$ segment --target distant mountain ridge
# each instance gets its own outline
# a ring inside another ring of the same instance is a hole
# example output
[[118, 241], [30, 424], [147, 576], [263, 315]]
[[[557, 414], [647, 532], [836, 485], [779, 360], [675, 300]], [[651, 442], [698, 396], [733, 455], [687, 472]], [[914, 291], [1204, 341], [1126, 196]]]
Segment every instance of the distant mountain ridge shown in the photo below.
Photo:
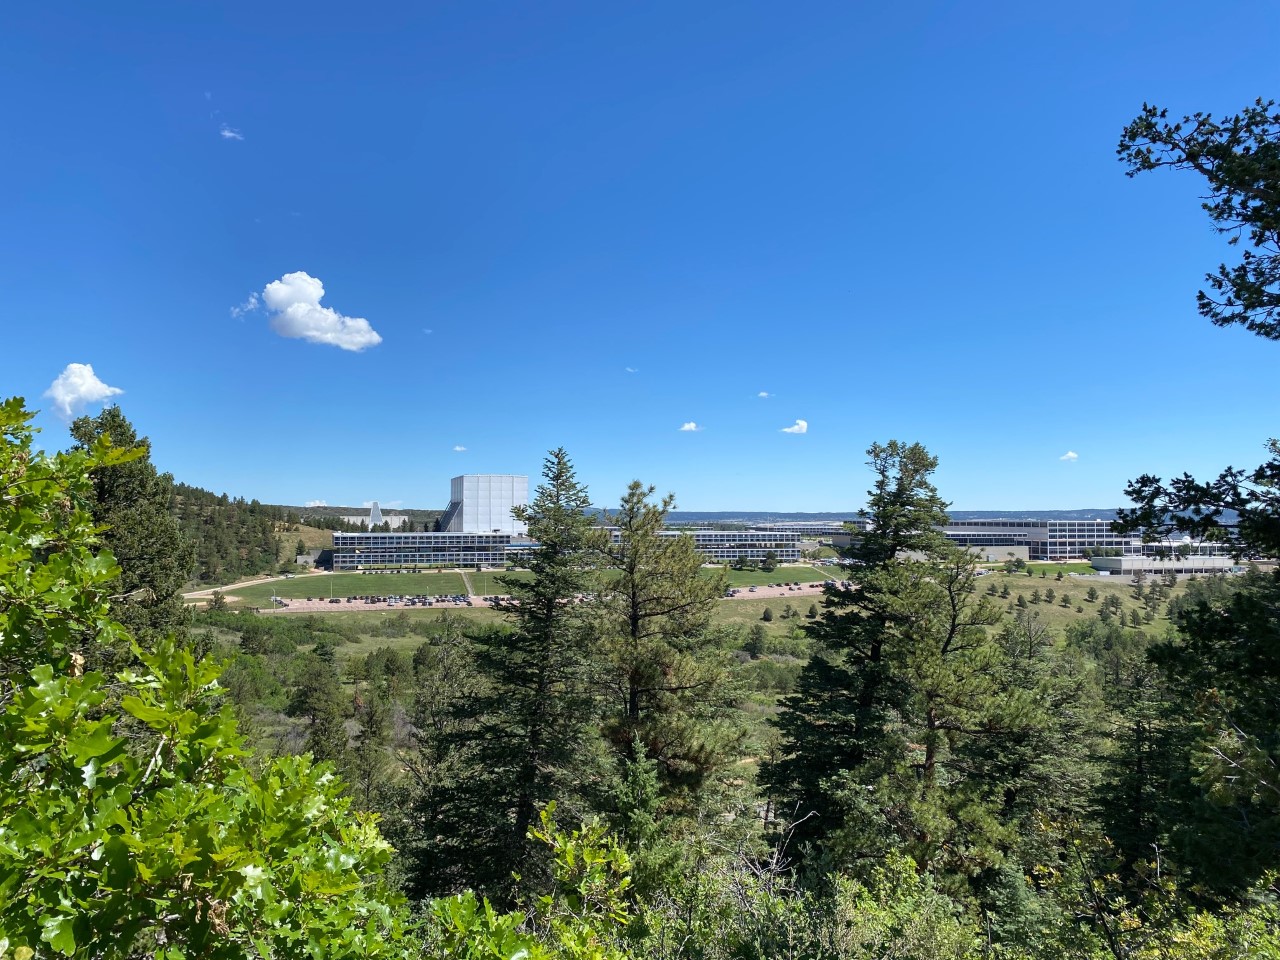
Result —
[[[742, 524], [786, 522], [835, 522], [857, 518], [858, 510], [847, 511], [796, 512], [761, 510], [745, 511], [675, 511], [669, 514], [669, 522], [676, 524], [715, 523]], [[1021, 519], [1058, 520], [1114, 519], [1117, 508], [1080, 508], [1055, 510], [950, 510], [949, 514], [953, 520]], [[368, 513], [369, 507], [324, 505], [318, 506], [268, 505], [275, 509], [315, 517], [357, 516]], [[414, 520], [432, 520], [444, 511], [437, 509], [384, 507], [382, 512], [387, 515], [402, 514]], [[593, 507], [589, 512], [597, 515], [613, 508]]]
[[[842, 512], [719, 511], [715, 512], [673, 511], [669, 516], [669, 522], [678, 524], [699, 523], [765, 523], [788, 522], [827, 522], [853, 519], [858, 516], [857, 510]], [[1118, 508], [1081, 508], [1058, 510], [949, 510], [949, 516], [955, 521], [997, 519], [1020, 520], [1069, 520], [1114, 519]]]

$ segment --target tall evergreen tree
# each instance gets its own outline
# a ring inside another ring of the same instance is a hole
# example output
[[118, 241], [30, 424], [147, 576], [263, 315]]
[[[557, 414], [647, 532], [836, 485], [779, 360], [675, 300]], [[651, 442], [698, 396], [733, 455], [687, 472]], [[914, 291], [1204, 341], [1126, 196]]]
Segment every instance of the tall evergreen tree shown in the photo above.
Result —
[[499, 577], [508, 598], [499, 605], [513, 626], [478, 641], [477, 665], [488, 683], [488, 693], [456, 706], [461, 715], [452, 746], [466, 770], [451, 787], [438, 793], [436, 850], [425, 849], [420, 869], [436, 872], [436, 885], [472, 885], [499, 895], [509, 891], [516, 870], [526, 883], [538, 881], [546, 866], [543, 850], [528, 838], [529, 827], [537, 823], [539, 809], [551, 800], [561, 801], [561, 810], [573, 810], [584, 788], [596, 738], [588, 662], [586, 613], [581, 600], [595, 585], [591, 544], [592, 520], [585, 512], [591, 503], [565, 451], [557, 448], [544, 461], [543, 479], [531, 504], [514, 510], [536, 545], [526, 561], [532, 578]]
[[145, 646], [189, 621], [180, 593], [192, 570], [194, 554], [171, 512], [173, 480], [170, 474], [159, 474], [150, 460], [150, 441], [139, 437], [118, 406], [110, 406], [95, 417], [80, 417], [70, 427], [78, 449], [87, 450], [102, 436], [121, 449], [141, 448], [144, 456], [94, 472], [94, 490], [92, 512], [95, 521], [106, 528], [101, 539], [115, 557], [121, 571], [114, 612], [119, 621]]
[[821, 645], [799, 676], [795, 693], [783, 702], [784, 709], [775, 722], [782, 734], [782, 756], [762, 769], [762, 780], [779, 803], [782, 816], [802, 821], [794, 836], [799, 841], [820, 839], [839, 828], [851, 811], [845, 809], [835, 779], [855, 768], [865, 774], [902, 753], [906, 744], [890, 730], [889, 717], [904, 707], [905, 688], [889, 668], [887, 649], [893, 627], [900, 618], [894, 598], [898, 554], [937, 546], [937, 528], [946, 522], [946, 505], [928, 479], [937, 462], [922, 446], [891, 441], [888, 445], [874, 444], [867, 452], [875, 480], [861, 516], [870, 526], [844, 554], [848, 588], [827, 588], [827, 613], [807, 629]]
[[654, 489], [632, 481], [616, 513], [607, 515], [606, 522], [617, 530], [617, 538], [602, 541], [603, 565], [616, 573], [601, 582], [595, 642], [605, 694], [606, 733], [620, 755], [629, 755], [638, 737], [648, 758], [657, 761], [666, 785], [678, 782], [693, 786], [726, 758], [732, 731], [724, 721], [728, 670], [709, 632], [710, 618], [726, 586], [722, 572], [702, 576], [703, 559], [690, 537], [663, 535], [666, 518], [675, 501], [671, 494], [655, 502]]
[[856, 863], [879, 858], [895, 847], [905, 850], [923, 867], [971, 875], [998, 863], [1004, 839], [996, 813], [1001, 786], [973, 776], [963, 758], [975, 739], [1007, 735], [1020, 721], [1003, 715], [999, 705], [1007, 696], [1001, 651], [985, 629], [1000, 618], [995, 605], [976, 591], [976, 557], [948, 542], [938, 529], [946, 524], [945, 506], [929, 479], [937, 461], [921, 446], [893, 442], [868, 450], [875, 480], [864, 516], [872, 526], [848, 557], [851, 588], [829, 591], [829, 611], [810, 629], [824, 649], [801, 674], [796, 695], [788, 699], [777, 722], [783, 734], [783, 757], [764, 768], [764, 783], [775, 791], [788, 815], [807, 817], [796, 837], [820, 840], [842, 861]]

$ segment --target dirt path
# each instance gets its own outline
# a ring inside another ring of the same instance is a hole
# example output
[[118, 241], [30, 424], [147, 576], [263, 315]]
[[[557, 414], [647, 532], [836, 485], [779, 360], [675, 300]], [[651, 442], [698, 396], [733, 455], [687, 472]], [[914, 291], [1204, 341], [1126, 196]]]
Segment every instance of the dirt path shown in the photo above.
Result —
[[474, 598], [476, 594], [468, 571], [464, 570], [459, 570], [462, 579], [464, 584], [466, 594]]

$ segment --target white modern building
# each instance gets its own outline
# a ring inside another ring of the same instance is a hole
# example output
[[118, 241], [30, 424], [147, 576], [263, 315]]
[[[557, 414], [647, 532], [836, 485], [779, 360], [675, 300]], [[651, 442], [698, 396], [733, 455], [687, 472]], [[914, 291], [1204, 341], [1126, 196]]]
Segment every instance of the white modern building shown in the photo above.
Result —
[[[333, 533], [333, 569], [350, 571], [411, 571], [442, 567], [500, 567], [506, 563], [514, 541], [527, 535], [527, 525], [512, 518], [512, 508], [528, 503], [528, 477], [524, 475], [485, 475], [462, 475], [451, 479], [451, 503], [440, 521], [441, 532], [399, 533]], [[368, 522], [372, 526], [385, 520], [375, 503]]]
[[358, 515], [352, 515], [342, 516], [341, 519], [350, 524], [357, 525], [364, 522], [370, 530], [375, 526], [387, 523], [392, 531], [397, 530], [404, 526], [408, 519], [407, 515], [399, 514], [382, 514], [378, 502], [373, 501], [368, 516]]
[[1241, 568], [1232, 557], [1220, 555], [1192, 555], [1185, 556], [1129, 556], [1102, 558], [1093, 558], [1090, 562], [1095, 570], [1113, 575], [1131, 575], [1140, 572], [1151, 575], [1158, 575], [1170, 573], [1208, 575], [1238, 572]]
[[481, 567], [501, 567], [506, 563], [508, 550], [512, 541], [512, 535], [497, 533], [348, 533], [334, 532], [333, 537], [333, 570], [338, 571], [379, 572], [412, 572], [434, 568]]
[[847, 533], [852, 529], [865, 530], [869, 522], [855, 518], [847, 520], [823, 521], [788, 521], [764, 522], [750, 525], [750, 529], [756, 531], [796, 533], [807, 538], [826, 538]]
[[514, 507], [528, 505], [529, 480], [527, 475], [480, 474], [452, 477], [450, 504], [440, 522], [441, 531], [452, 533], [504, 533], [515, 537], [527, 534], [527, 525], [514, 519], [511, 512]]
[[[765, 560], [771, 552], [775, 561], [781, 563], [798, 562], [801, 558], [800, 543], [801, 535], [793, 531], [786, 532], [753, 530], [733, 531], [701, 529], [666, 529], [659, 532], [659, 536], [668, 537], [688, 536], [692, 539], [696, 550], [710, 563], [730, 563], [738, 559], [760, 562]], [[611, 537], [617, 543], [620, 538], [616, 528], [609, 528]]]

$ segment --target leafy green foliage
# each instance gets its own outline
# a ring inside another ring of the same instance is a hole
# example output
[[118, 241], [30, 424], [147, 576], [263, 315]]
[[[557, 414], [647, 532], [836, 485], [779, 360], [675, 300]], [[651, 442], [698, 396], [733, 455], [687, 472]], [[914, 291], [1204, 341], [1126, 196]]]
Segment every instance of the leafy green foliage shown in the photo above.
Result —
[[110, 683], [101, 672], [84, 670], [85, 652], [95, 644], [120, 645], [124, 632], [109, 617], [105, 591], [119, 569], [95, 540], [90, 470], [120, 466], [130, 457], [98, 438], [87, 448], [52, 457], [31, 454], [30, 417], [16, 400], [0, 405], [3, 452], [0, 456], [0, 524], [6, 539], [0, 571], [0, 635], [5, 638], [4, 684], [0, 702], [0, 884], [0, 942], [17, 956], [132, 957], [145, 952], [173, 958], [314, 955], [362, 957], [402, 956], [408, 916], [378, 877], [391, 852], [370, 820], [352, 814], [333, 773], [305, 758], [285, 758], [251, 771], [229, 710], [219, 704], [218, 668], [162, 636], [152, 652], [133, 645], [133, 662]]

